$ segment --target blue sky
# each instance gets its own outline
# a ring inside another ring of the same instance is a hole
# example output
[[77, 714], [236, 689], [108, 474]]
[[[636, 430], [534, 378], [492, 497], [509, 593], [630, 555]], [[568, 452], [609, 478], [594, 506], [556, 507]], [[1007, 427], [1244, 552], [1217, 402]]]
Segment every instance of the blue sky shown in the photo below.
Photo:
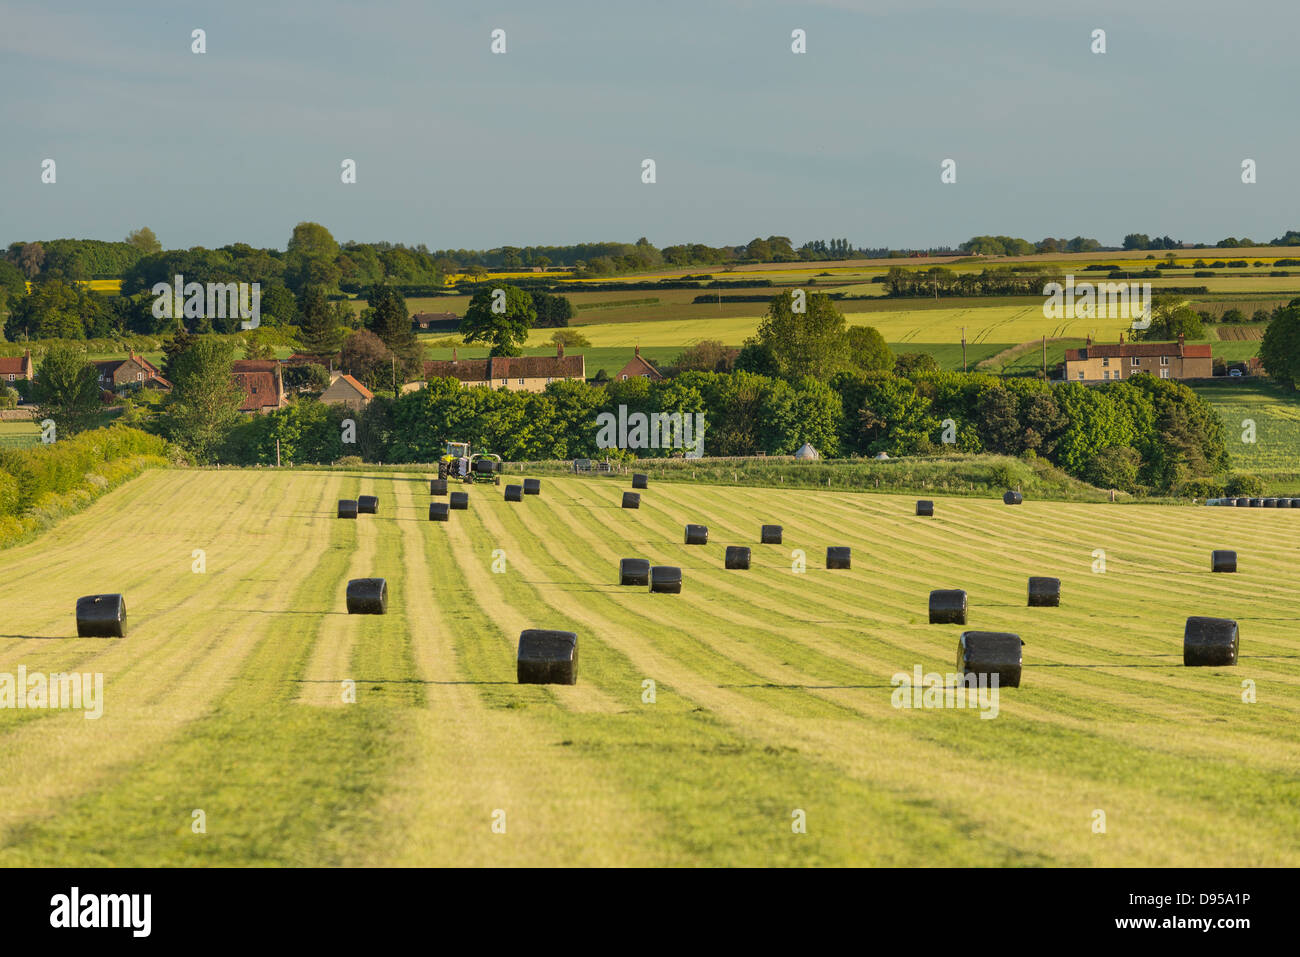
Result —
[[[764, 0], [476, 2], [66, 2], [0, 0], [0, 242], [69, 237], [116, 239], [147, 224], [168, 247], [246, 242], [283, 248], [295, 222], [318, 220], [339, 238], [469, 248], [604, 240], [733, 243], [776, 233], [796, 241], [844, 236], [862, 247], [956, 244], [972, 235], [1091, 236], [1116, 244], [1131, 230], [1211, 242], [1228, 235], [1265, 241], [1300, 226], [1300, 128], [1295, 121], [1297, 3], [1093, 0], [1085, 11], [1057, 0], [834, 0], [790, 4]], [[340, 162], [357, 160], [357, 184], [340, 184]], [[41, 160], [57, 160], [57, 184], [40, 183]], [[489, 52], [492, 29], [506, 30], [507, 54]], [[807, 30], [807, 54], [789, 52], [794, 28]], [[1094, 28], [1107, 30], [1107, 54], [1089, 52]], [[944, 158], [957, 161], [957, 184], [939, 183]], [[192, 29], [206, 30], [208, 53], [190, 53]], [[1239, 181], [1245, 157], [1259, 164], [1256, 185]], [[656, 160], [657, 184], [641, 184], [641, 160]]]

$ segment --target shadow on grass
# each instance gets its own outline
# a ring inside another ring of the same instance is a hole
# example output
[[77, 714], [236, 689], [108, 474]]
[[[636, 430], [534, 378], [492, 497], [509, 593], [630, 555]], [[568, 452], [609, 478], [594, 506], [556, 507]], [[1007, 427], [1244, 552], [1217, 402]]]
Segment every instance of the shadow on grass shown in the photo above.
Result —
[[716, 687], [728, 689], [767, 689], [790, 690], [850, 690], [873, 689], [892, 689], [898, 686], [887, 684], [828, 685], [827, 685], [759, 683], [755, 684], [725, 684]]
[[358, 684], [383, 685], [387, 684], [398, 685], [515, 685], [516, 681], [436, 681], [410, 678], [404, 679], [376, 679], [357, 677], [352, 677], [347, 679], [294, 679], [293, 683], [305, 684], [312, 683], [331, 684], [335, 685], [339, 684], [344, 680], [352, 680]]

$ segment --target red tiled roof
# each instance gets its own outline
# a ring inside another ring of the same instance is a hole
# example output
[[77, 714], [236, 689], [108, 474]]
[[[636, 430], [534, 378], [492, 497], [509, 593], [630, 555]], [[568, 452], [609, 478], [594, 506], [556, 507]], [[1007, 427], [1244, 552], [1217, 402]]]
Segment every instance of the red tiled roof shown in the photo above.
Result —
[[265, 372], [274, 373], [281, 364], [276, 360], [245, 360], [232, 361], [232, 372], [244, 373]]
[[[1066, 361], [1078, 361], [1091, 358], [1109, 358], [1178, 356], [1180, 352], [1179, 342], [1165, 342], [1163, 343], [1135, 343], [1094, 345], [1077, 349], [1066, 349]], [[1208, 345], [1183, 345], [1181, 354], [1185, 358], [1212, 358], [1212, 347]]]
[[365, 400], [370, 400], [374, 398], [374, 394], [364, 385], [349, 374], [343, 374], [339, 377], [352, 386]]
[[25, 374], [27, 371], [26, 362], [24, 357], [0, 357], [0, 374], [8, 375], [9, 374]]
[[244, 400], [240, 406], [240, 412], [249, 412], [258, 411], [266, 407], [278, 408], [280, 403], [276, 377], [272, 372], [233, 372], [231, 376], [244, 393]]

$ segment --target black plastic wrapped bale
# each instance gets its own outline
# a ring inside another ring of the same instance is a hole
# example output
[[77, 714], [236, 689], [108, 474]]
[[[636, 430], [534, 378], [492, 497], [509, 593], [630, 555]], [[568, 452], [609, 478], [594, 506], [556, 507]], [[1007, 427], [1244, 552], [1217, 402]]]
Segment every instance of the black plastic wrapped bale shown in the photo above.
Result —
[[761, 525], [760, 544], [782, 544], [783, 536], [783, 527], [778, 525]]
[[357, 500], [359, 513], [372, 514], [377, 514], [379, 499], [375, 496], [359, 496]]
[[126, 626], [126, 611], [124, 597], [120, 594], [104, 594], [81, 597], [76, 601], [76, 617], [77, 633], [79, 637], [124, 637]]
[[429, 507], [429, 520], [446, 522], [450, 520], [449, 516], [450, 508], [449, 504], [445, 502], [432, 502]]
[[1235, 551], [1227, 550], [1214, 550], [1212, 553], [1212, 572], [1219, 573], [1235, 573], [1237, 570], [1237, 556]]
[[523, 496], [523, 487], [519, 485], [506, 485], [504, 492], [504, 500], [508, 502], [522, 502]]
[[386, 615], [388, 599], [386, 579], [380, 578], [350, 579], [346, 591], [346, 602], [348, 614]]
[[997, 673], [999, 687], [1019, 687], [1022, 669], [1022, 641], [1017, 634], [977, 631], [965, 631], [959, 636], [956, 669], [958, 674], [988, 675], [991, 684], [991, 676]]
[[929, 597], [929, 620], [931, 624], [958, 624], [963, 625], [967, 623], [967, 594], [964, 590], [954, 589], [931, 590]]
[[624, 492], [622, 498], [621, 507], [627, 509], [638, 509], [640, 504], [640, 497], [639, 493], [631, 492]]
[[1058, 607], [1060, 603], [1060, 579], [1049, 577], [1029, 577], [1028, 582], [1028, 607]]
[[1264, 508], [1276, 508], [1278, 504], [1278, 500], [1275, 498], [1265, 498], [1262, 503]]
[[1004, 504], [1009, 505], [1019, 505], [1023, 503], [1023, 498], [1022, 493], [1018, 491], [1009, 490], [1004, 493], [1003, 500]]
[[1290, 507], [1294, 509], [1300, 509], [1300, 498], [1290, 498], [1289, 501]]
[[851, 548], [843, 546], [833, 546], [827, 548], [826, 559], [826, 565], [827, 569], [851, 569]]
[[469, 506], [469, 496], [467, 492], [460, 491], [450, 493], [449, 498], [449, 502], [451, 510], [467, 510]]
[[1234, 666], [1237, 662], [1239, 643], [1238, 625], [1235, 620], [1193, 616], [1188, 618], [1185, 625], [1183, 657], [1184, 666]]
[[554, 630], [528, 629], [520, 633], [517, 662], [517, 681], [521, 684], [576, 684], [578, 659], [577, 635], [572, 632]]
[[473, 470], [476, 474], [483, 475], [491, 475], [497, 471], [493, 460], [480, 458], [473, 463]]
[[933, 501], [925, 500], [919, 500], [916, 504], [916, 515], [930, 517], [934, 516], [934, 505]]
[[337, 517], [341, 519], [356, 519], [358, 515], [358, 502], [355, 500], [339, 500], [338, 503]]
[[706, 545], [708, 538], [708, 530], [707, 526], [695, 524], [687, 524], [685, 527], [685, 545]]
[[650, 582], [650, 565], [649, 560], [636, 558], [625, 558], [620, 560], [619, 571], [619, 584], [623, 586], [648, 586]]
[[682, 586], [682, 573], [680, 567], [670, 566], [653, 566], [650, 570], [650, 583], [649, 590], [653, 593], [664, 593], [677, 594], [681, 592]]
[[729, 569], [745, 570], [750, 568], [750, 548], [746, 546], [733, 546], [726, 547], [724, 562], [724, 568]]
[[1263, 507], [1263, 498], [1249, 498], [1249, 507], [1255, 508], [1258, 507]]
[[648, 488], [648, 474], [634, 473], [632, 477], [632, 488], [643, 490]]
[[530, 478], [524, 480], [523, 489], [525, 495], [540, 495], [541, 484], [539, 479], [534, 479]]
[[1251, 501], [1247, 498], [1239, 497], [1235, 499], [1235, 507], [1248, 507]]
[[1279, 498], [1277, 501], [1277, 508], [1291, 508], [1296, 500], [1287, 498]]
[[448, 494], [447, 480], [444, 478], [439, 479], [434, 479], [430, 481], [430, 496], [443, 496]]

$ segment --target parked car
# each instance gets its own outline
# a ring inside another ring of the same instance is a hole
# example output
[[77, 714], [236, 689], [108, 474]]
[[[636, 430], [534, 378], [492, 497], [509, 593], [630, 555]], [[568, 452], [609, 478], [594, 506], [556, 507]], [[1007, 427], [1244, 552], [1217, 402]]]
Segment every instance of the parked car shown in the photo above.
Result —
[[1243, 373], [1240, 369], [1231, 369], [1228, 374], [1231, 377], [1241, 377]]

